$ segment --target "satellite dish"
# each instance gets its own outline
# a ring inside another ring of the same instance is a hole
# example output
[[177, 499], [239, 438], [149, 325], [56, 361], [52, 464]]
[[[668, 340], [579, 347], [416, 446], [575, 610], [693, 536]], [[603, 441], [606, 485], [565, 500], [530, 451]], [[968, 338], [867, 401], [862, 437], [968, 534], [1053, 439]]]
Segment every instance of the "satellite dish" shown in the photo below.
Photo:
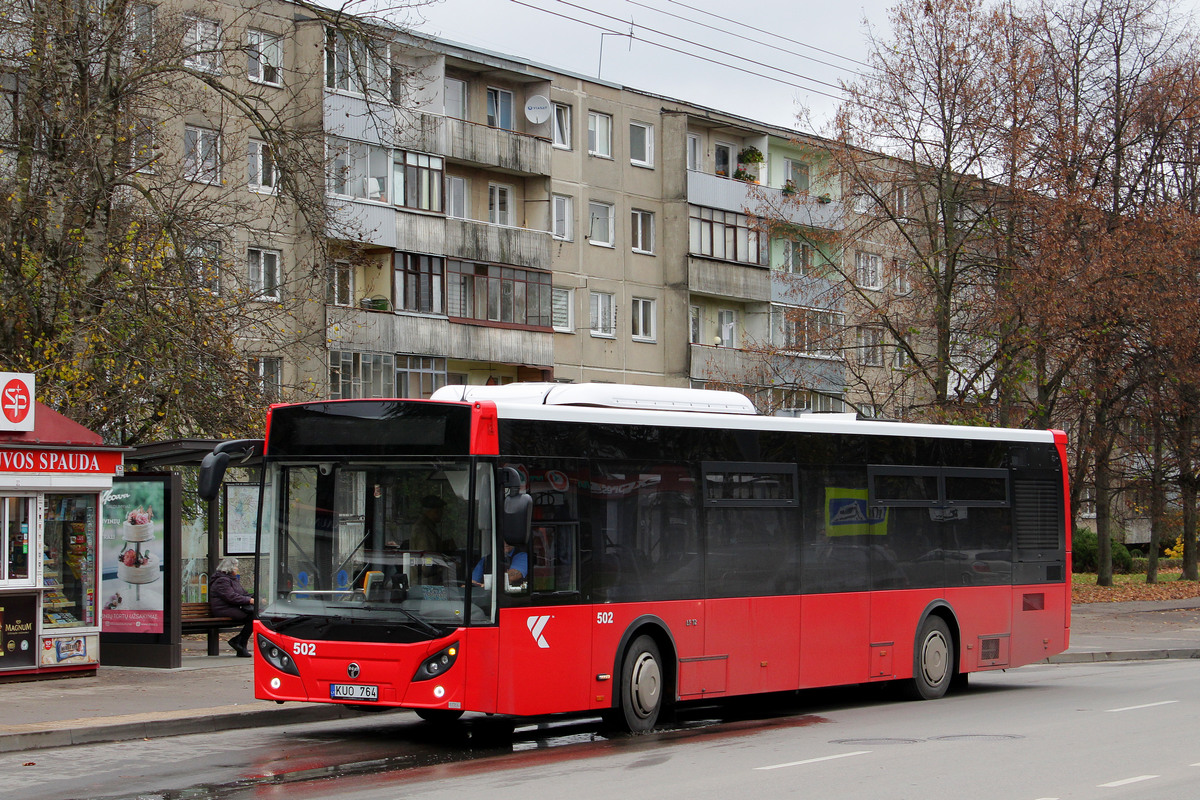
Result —
[[535, 95], [529, 98], [525, 106], [525, 115], [528, 121], [534, 124], [541, 124], [546, 122], [550, 118], [551, 112], [550, 101], [545, 96], [539, 95]]

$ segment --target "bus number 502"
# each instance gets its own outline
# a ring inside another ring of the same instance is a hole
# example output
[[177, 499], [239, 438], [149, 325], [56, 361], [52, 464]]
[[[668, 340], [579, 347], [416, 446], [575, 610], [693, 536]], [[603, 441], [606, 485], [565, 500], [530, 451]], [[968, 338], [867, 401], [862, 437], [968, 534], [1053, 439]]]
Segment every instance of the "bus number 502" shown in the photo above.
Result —
[[614, 624], [614, 616], [613, 612], [597, 612], [597, 624]]

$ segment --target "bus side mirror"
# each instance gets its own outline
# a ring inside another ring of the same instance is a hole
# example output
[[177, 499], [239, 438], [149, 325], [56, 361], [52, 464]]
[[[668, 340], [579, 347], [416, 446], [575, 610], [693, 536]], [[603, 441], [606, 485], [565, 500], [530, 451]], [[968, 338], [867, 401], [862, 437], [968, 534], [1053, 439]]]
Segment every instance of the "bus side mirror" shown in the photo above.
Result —
[[230, 458], [228, 453], [211, 452], [203, 457], [198, 478], [198, 494], [201, 499], [207, 502], [211, 502], [217, 498]]
[[253, 458], [262, 456], [264, 443], [263, 439], [242, 439], [222, 442], [215, 446], [212, 452], [205, 456], [202, 461], [198, 478], [198, 495], [204, 501], [211, 502], [217, 498], [227, 468], [233, 456], [239, 457], [243, 463]]

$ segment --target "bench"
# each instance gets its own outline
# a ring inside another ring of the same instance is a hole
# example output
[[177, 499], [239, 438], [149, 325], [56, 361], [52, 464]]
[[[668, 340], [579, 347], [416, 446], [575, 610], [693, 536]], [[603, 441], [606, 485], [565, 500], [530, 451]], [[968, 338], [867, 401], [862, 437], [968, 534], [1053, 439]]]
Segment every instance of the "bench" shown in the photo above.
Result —
[[235, 621], [228, 617], [213, 615], [209, 602], [184, 602], [181, 606], [181, 633], [207, 632], [207, 655], [216, 656], [220, 654], [220, 630], [230, 628], [240, 628], [243, 623]]

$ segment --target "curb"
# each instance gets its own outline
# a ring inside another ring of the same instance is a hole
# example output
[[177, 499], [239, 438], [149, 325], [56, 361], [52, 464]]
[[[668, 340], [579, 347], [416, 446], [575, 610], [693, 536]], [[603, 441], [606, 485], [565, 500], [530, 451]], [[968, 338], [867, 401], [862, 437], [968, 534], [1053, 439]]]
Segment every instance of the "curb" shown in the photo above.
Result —
[[1200, 659], [1200, 648], [1184, 648], [1180, 649], [1165, 649], [1122, 651], [1080, 652], [1075, 653], [1067, 652], [1049, 658], [1037, 663], [1062, 664], [1095, 663], [1148, 660], [1185, 659]]
[[83, 744], [102, 743], [280, 725], [319, 722], [358, 716], [362, 713], [341, 705], [298, 705], [292, 708], [267, 708], [257, 709], [247, 706], [228, 706], [211, 709], [192, 709], [180, 711], [78, 719], [20, 725], [0, 726], [0, 753], [6, 753]]

